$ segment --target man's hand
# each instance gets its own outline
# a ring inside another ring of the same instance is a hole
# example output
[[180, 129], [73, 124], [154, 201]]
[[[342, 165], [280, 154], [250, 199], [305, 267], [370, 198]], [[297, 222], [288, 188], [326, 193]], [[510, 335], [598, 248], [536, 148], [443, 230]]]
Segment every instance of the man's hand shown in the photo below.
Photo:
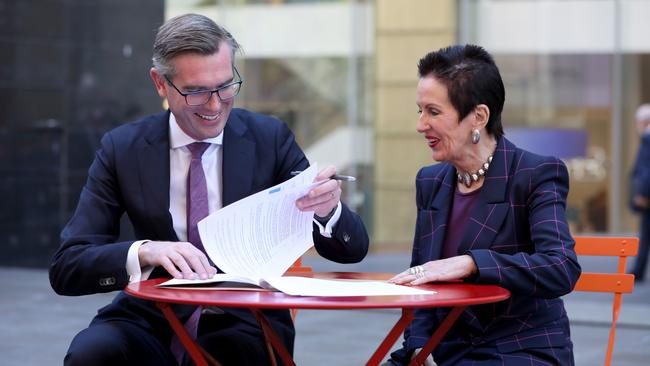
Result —
[[470, 255], [461, 255], [440, 260], [430, 261], [420, 266], [416, 266], [408, 269], [390, 279], [389, 282], [399, 284], [419, 285], [429, 282], [434, 282], [453, 281], [462, 279], [468, 277], [476, 272], [477, 267]]
[[333, 166], [328, 166], [319, 172], [314, 182], [326, 181], [316, 187], [315, 187], [304, 196], [296, 201], [296, 206], [302, 211], [314, 211], [317, 216], [321, 217], [325, 217], [337, 207], [341, 194], [340, 181], [330, 179], [336, 172], [336, 168]]
[[167, 270], [174, 278], [181, 279], [206, 279], [212, 277], [217, 272], [216, 268], [211, 266], [206, 255], [192, 244], [187, 242], [174, 242], [150, 241], [141, 245], [138, 252], [138, 258], [142, 267], [149, 266], [161, 266]]

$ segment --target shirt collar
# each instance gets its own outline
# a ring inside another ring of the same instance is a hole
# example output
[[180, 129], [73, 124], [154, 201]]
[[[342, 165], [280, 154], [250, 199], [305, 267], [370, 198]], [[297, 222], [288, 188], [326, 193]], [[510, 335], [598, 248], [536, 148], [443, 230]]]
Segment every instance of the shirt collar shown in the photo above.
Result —
[[[179, 126], [174, 115], [174, 114], [170, 112], [169, 122], [170, 140], [170, 147], [173, 149], [185, 146], [198, 141], [187, 135]], [[212, 144], [222, 145], [223, 141], [223, 130], [218, 136], [211, 138], [203, 140], [202, 142], [206, 142]]]

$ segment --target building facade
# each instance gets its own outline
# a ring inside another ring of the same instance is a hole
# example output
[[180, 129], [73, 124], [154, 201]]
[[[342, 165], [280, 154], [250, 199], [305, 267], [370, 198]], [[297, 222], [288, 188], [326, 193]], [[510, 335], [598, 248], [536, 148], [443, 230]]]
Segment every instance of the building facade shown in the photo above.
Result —
[[[639, 0], [290, 0], [150, 0], [133, 4], [127, 1], [34, 1], [0, 0], [0, 106], [0, 169], [2, 176], [0, 218], [1, 265], [45, 266], [58, 243], [58, 233], [71, 214], [101, 134], [122, 123], [164, 108], [148, 77], [152, 43], [156, 28], [166, 19], [185, 12], [203, 13], [228, 28], [244, 47], [236, 62], [245, 80], [237, 105], [286, 120], [312, 163], [336, 165], [341, 172], [359, 177], [356, 183], [344, 183], [344, 199], [360, 213], [370, 229], [373, 250], [402, 250], [411, 246], [415, 216], [414, 178], [419, 167], [434, 163], [416, 128], [415, 91], [418, 59], [428, 52], [456, 43], [478, 43], [494, 55], [506, 85], [506, 102], [503, 118], [506, 136], [526, 149], [562, 158], [570, 168], [571, 184], [567, 210], [573, 233], [636, 233], [638, 219], [627, 211], [627, 180], [638, 145], [633, 116], [637, 105], [650, 102], [650, 26], [645, 15], [650, 13], [650, 2]], [[131, 235], [127, 224], [122, 237]]]

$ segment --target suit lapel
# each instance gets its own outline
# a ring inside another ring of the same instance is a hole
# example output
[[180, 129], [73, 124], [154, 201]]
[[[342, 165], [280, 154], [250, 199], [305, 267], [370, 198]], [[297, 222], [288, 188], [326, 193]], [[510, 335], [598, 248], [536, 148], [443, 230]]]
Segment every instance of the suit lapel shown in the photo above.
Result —
[[244, 197], [248, 196], [251, 192], [252, 183], [255, 172], [255, 150], [256, 146], [253, 141], [246, 138], [247, 128], [238, 115], [235, 110], [233, 110], [226, 125], [224, 130], [223, 149], [222, 180], [223, 185], [222, 200], [224, 207]]
[[515, 147], [506, 138], [501, 138], [497, 146], [492, 163], [488, 172], [478, 200], [465, 227], [465, 233], [459, 249], [460, 254], [472, 249], [485, 249], [491, 246], [507, 214], [510, 204], [507, 200], [507, 189], [511, 177], [511, 170], [515, 151]]
[[169, 112], [153, 117], [159, 119], [154, 123], [150, 124], [144, 135], [144, 143], [138, 149], [137, 156], [139, 170], [133, 174], [140, 174], [144, 203], [153, 227], [160, 238], [171, 240], [178, 240], [173, 228], [172, 218], [169, 212], [170, 162], [169, 153], [169, 133], [168, 128]]
[[445, 238], [451, 201], [455, 187], [456, 181], [453, 168], [450, 166], [446, 169], [442, 169], [437, 177], [434, 177], [433, 182], [437, 182], [439, 185], [438, 189], [433, 188], [432, 191], [435, 192], [433, 200], [428, 208], [431, 212], [430, 220], [432, 221], [430, 226], [434, 232], [431, 240], [430, 251], [427, 256], [431, 260], [439, 260], [442, 253], [442, 248]]

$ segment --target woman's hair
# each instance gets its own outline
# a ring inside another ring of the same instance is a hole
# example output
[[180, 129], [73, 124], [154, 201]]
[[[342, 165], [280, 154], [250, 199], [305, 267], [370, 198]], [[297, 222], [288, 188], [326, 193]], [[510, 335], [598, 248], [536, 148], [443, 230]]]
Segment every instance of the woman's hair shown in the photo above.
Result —
[[478, 104], [484, 104], [489, 108], [490, 114], [486, 127], [487, 132], [499, 139], [504, 133], [501, 118], [501, 114], [505, 98], [505, 89], [498, 69], [491, 55], [481, 47], [467, 44], [450, 46], [427, 54], [419, 61], [418, 72], [420, 78], [432, 76], [447, 87], [449, 99], [459, 115], [459, 120], [463, 120]]
[[170, 77], [174, 76], [173, 58], [181, 53], [192, 52], [204, 55], [211, 55], [219, 51], [219, 48], [222, 42], [226, 42], [231, 47], [234, 63], [234, 55], [236, 51], [240, 50], [240, 46], [231, 34], [225, 29], [207, 17], [199, 14], [185, 14], [173, 18], [167, 21], [159, 28], [154, 42], [152, 62], [154, 67], [163, 75]]

